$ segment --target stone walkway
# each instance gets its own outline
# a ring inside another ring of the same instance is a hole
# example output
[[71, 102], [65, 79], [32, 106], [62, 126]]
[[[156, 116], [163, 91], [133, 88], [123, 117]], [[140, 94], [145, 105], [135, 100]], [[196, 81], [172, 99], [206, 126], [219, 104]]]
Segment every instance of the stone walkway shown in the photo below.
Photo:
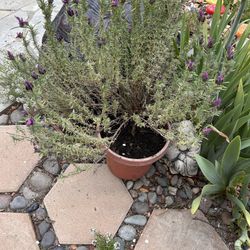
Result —
[[[136, 182], [126, 182], [126, 187], [121, 180], [113, 176], [105, 164], [97, 165], [69, 165], [55, 158], [40, 159], [38, 154], [34, 152], [34, 146], [27, 140], [14, 142], [12, 136], [16, 131], [15, 126], [2, 126], [0, 128], [0, 239], [1, 243], [0, 250], [35, 250], [39, 249], [68, 250], [89, 250], [93, 249], [92, 241], [94, 237], [93, 229], [103, 234], [111, 233], [120, 244], [120, 250], [128, 249], [145, 250], [196, 250], [200, 249], [209, 250], [224, 250], [228, 249], [216, 232], [207, 222], [205, 217], [200, 212], [196, 217], [192, 217], [189, 210], [161, 209], [157, 208], [156, 204], [157, 200], [164, 198], [165, 207], [169, 206], [178, 189], [170, 186], [164, 171], [152, 167], [147, 176]], [[21, 51], [21, 46], [14, 36], [19, 29], [11, 29], [17, 26], [15, 15], [28, 20], [31, 24], [35, 24], [39, 32], [39, 42], [40, 44], [44, 31], [42, 27], [43, 20], [39, 9], [35, 0], [0, 0], [0, 60], [5, 57], [7, 49]], [[62, 5], [61, 0], [54, 0], [55, 8], [53, 16], [58, 12]], [[156, 185], [149, 190], [143, 187], [151, 185], [149, 179], [155, 174]], [[3, 103], [3, 97], [0, 96], [0, 113], [9, 103]], [[15, 116], [16, 124], [23, 116]], [[23, 130], [28, 131], [22, 126]]]

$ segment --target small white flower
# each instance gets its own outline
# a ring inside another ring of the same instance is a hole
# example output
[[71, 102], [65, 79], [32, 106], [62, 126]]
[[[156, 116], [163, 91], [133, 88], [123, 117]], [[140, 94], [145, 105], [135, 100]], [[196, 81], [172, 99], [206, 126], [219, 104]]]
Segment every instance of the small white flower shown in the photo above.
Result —
[[115, 242], [114, 244], [114, 248], [115, 250], [119, 250], [120, 248], [120, 243], [119, 242]]
[[149, 242], [148, 238], [147, 240], [146, 238], [145, 243], [148, 244]]

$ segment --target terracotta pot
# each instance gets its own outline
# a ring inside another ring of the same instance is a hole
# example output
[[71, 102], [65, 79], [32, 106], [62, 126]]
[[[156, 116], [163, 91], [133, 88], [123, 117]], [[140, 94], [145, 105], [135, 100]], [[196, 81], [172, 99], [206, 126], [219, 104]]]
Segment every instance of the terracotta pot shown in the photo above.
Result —
[[148, 172], [152, 164], [158, 160], [163, 157], [167, 150], [169, 143], [169, 141], [167, 141], [163, 148], [157, 153], [154, 155], [146, 158], [136, 159], [129, 158], [121, 156], [110, 149], [107, 150], [106, 156], [107, 164], [113, 174], [118, 177], [125, 180], [135, 180], [142, 177], [144, 175]]

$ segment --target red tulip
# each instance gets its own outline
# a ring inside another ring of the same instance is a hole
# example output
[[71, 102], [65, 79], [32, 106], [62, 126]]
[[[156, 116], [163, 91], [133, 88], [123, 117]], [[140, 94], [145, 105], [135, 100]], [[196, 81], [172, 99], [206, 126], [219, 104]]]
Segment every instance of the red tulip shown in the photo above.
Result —
[[[210, 15], [213, 15], [215, 13], [216, 5], [212, 4], [211, 5], [207, 5], [206, 9], [206, 13]], [[220, 14], [224, 14], [226, 9], [224, 5], [222, 5], [221, 9]]]

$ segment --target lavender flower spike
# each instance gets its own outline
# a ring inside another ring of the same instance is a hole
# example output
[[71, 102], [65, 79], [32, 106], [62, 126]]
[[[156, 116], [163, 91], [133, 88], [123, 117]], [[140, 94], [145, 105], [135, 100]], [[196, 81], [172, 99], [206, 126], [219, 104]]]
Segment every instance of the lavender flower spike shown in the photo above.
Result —
[[14, 59], [15, 61], [15, 58], [13, 54], [13, 53], [8, 50], [7, 52], [8, 56], [8, 59], [13, 61]]
[[32, 91], [33, 87], [33, 85], [30, 81], [26, 80], [24, 82], [25, 87], [27, 91]]
[[16, 38], [23, 38], [23, 33], [22, 32], [18, 32], [16, 36]]
[[38, 76], [36, 72], [34, 71], [32, 71], [31, 76], [34, 80], [38, 79]]
[[194, 67], [194, 62], [190, 60], [187, 62], [187, 67], [189, 71], [193, 71]]
[[218, 108], [219, 107], [221, 106], [222, 102], [221, 98], [217, 97], [219, 98], [216, 98], [213, 102], [213, 106]]
[[17, 17], [16, 18], [18, 21], [20, 27], [22, 28], [26, 26], [28, 26], [28, 21], [24, 21], [23, 18]]
[[229, 47], [228, 45], [227, 52], [227, 58], [228, 60], [232, 60], [234, 56], [234, 49], [232, 45], [230, 45]]
[[26, 120], [26, 125], [28, 126], [30, 126], [34, 125], [35, 121], [32, 117]]
[[202, 130], [204, 135], [207, 136], [212, 132], [212, 128], [206, 127]]
[[216, 80], [216, 84], [220, 85], [221, 84], [224, 82], [224, 76], [220, 71], [219, 73]]
[[45, 74], [46, 72], [45, 68], [44, 68], [39, 64], [35, 67], [37, 67], [39, 74]]
[[119, 4], [119, 0], [112, 0], [112, 7], [117, 7]]
[[208, 81], [209, 77], [208, 72], [203, 72], [201, 76], [203, 81], [206, 82], [204, 81]]

